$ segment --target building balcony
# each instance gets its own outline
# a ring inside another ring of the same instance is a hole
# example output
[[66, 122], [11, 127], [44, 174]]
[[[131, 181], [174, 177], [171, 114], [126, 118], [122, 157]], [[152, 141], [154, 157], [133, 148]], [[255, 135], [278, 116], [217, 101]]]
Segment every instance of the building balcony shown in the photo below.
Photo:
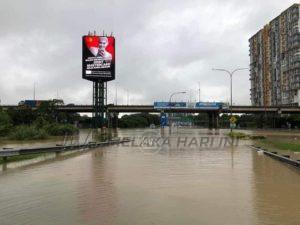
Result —
[[293, 62], [296, 63], [300, 62], [300, 56], [295, 56], [297, 57], [293, 57]]
[[293, 69], [300, 68], [300, 61], [295, 61], [297, 62], [294, 62], [292, 67]]
[[298, 13], [293, 13], [291, 16], [292, 23], [293, 22], [295, 22], [299, 20], [299, 10]]

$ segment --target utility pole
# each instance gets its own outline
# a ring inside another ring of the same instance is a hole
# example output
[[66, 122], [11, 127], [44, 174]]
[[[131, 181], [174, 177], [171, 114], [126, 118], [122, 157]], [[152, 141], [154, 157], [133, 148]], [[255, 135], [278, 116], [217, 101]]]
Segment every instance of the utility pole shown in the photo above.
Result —
[[36, 96], [36, 89], [35, 91], [36, 87], [36, 82], [34, 82], [34, 83], [33, 87], [34, 85], [33, 90], [33, 100], [37, 99], [35, 98]]
[[127, 105], [129, 105], [129, 90], [127, 88]]
[[117, 99], [118, 101], [117, 97], [118, 99], [117, 92], [117, 81], [115, 84], [115, 103], [117, 106]]

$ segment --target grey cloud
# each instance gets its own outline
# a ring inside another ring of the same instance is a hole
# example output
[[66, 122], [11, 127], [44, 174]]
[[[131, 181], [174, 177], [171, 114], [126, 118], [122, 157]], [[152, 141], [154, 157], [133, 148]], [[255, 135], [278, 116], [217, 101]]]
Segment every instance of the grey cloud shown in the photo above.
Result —
[[[164, 1], [135, 1], [125, 0], [117, 1], [95, 0], [81, 1], [77, 0], [51, 1], [38, 1], [30, 0], [17, 2], [5, 0], [0, 2], [0, 98], [2, 103], [13, 104], [25, 98], [32, 98], [32, 84], [36, 81], [38, 98], [45, 99], [56, 97], [58, 91], [60, 97], [64, 98], [67, 103], [90, 104], [92, 95], [92, 83], [81, 79], [81, 36], [85, 34], [90, 30], [97, 30], [100, 34], [102, 30], [115, 33], [117, 48], [117, 80], [109, 84], [109, 101], [115, 101], [115, 83], [118, 82], [118, 103], [126, 103], [127, 90], [129, 90], [131, 102], [137, 104], [150, 103], [156, 100], [167, 100], [171, 92], [179, 90], [192, 90], [194, 100], [197, 96], [197, 84], [200, 80], [203, 100], [219, 99], [224, 101], [228, 100], [228, 87], [229, 81], [227, 75], [212, 71], [211, 67], [225, 67], [231, 69], [237, 66], [248, 66], [249, 62], [248, 49], [248, 38], [270, 20], [293, 3], [293, 1], [269, 0], [265, 1], [253, 0], [240, 1], [236, 0], [223, 1], [219, 0], [183, 1], [168, 0]], [[249, 74], [246, 70], [235, 75], [234, 82], [235, 103], [249, 104]], [[189, 98], [189, 96], [183, 96], [177, 98]]]

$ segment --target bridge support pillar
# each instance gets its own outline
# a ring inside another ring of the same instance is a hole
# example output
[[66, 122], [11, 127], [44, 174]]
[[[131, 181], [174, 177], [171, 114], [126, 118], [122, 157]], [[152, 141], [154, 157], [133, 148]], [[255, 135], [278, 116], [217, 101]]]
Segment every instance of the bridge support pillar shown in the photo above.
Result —
[[208, 122], [208, 126], [209, 130], [213, 130], [212, 129], [218, 130], [219, 128], [219, 112], [208, 112], [208, 117], [209, 121]]
[[116, 129], [118, 126], [118, 113], [113, 113], [112, 119], [111, 120], [111, 124], [112, 128]]
[[110, 128], [112, 127], [112, 123], [113, 113], [109, 112], [107, 112], [107, 127]]
[[213, 114], [214, 113], [210, 112], [208, 114], [208, 126], [209, 130], [212, 130], [213, 128]]
[[216, 112], [214, 115], [214, 124], [215, 134], [219, 134], [219, 112]]
[[219, 129], [219, 113], [217, 112], [213, 114], [213, 122], [214, 124], [213, 125], [214, 129]]

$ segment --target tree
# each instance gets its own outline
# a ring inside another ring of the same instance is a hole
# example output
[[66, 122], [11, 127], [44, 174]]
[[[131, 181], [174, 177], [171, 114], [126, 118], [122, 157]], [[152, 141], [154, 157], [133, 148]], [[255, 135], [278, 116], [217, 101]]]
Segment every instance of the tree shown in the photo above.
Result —
[[0, 136], [6, 136], [9, 132], [12, 127], [12, 124], [11, 119], [7, 113], [2, 111], [0, 111]]
[[10, 108], [7, 112], [14, 126], [17, 125], [32, 124], [34, 120], [35, 121], [37, 117], [37, 113], [29, 107], [25, 106], [21, 106], [23, 107], [19, 107], [16, 109]]
[[134, 114], [130, 115], [125, 115], [120, 119], [118, 123], [120, 128], [126, 128], [149, 127], [151, 123], [152, 124], [159, 125], [160, 122], [159, 117], [158, 115], [146, 114]]

